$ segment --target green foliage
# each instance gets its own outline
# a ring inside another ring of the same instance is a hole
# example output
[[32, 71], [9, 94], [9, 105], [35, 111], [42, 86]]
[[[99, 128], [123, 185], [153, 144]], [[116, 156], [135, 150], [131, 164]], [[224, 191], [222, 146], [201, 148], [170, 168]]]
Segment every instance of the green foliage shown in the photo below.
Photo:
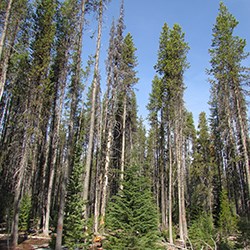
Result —
[[197, 133], [197, 137], [193, 145], [193, 158], [192, 163], [190, 167], [189, 174], [189, 205], [188, 210], [190, 215], [190, 219], [193, 220], [197, 219], [203, 212], [212, 214], [212, 195], [213, 185], [214, 167], [212, 163], [211, 150], [210, 136], [205, 113], [203, 111], [199, 116], [199, 121]]
[[19, 224], [19, 230], [27, 230], [28, 228], [29, 221], [31, 208], [32, 205], [31, 200], [31, 196], [27, 194], [25, 194], [21, 202], [20, 207]]
[[233, 212], [232, 204], [230, 204], [227, 194], [227, 193], [224, 189], [221, 193], [220, 206], [219, 226], [219, 232], [222, 240], [226, 240], [230, 235], [234, 235], [237, 233], [238, 229], [237, 222], [238, 224], [238, 219], [234, 211]]
[[214, 245], [215, 233], [215, 229], [213, 224], [213, 220], [211, 216], [207, 214], [203, 213], [195, 220], [191, 223], [191, 225], [189, 229], [189, 237], [191, 242], [194, 249], [213, 249]]
[[239, 234], [237, 240], [236, 248], [239, 249], [246, 249], [250, 248], [250, 221], [246, 218], [241, 218], [241, 219], [238, 224], [239, 228]]
[[137, 166], [132, 166], [127, 169], [124, 184], [124, 189], [119, 191], [118, 195], [114, 196], [108, 205], [106, 223], [106, 230], [110, 233], [106, 245], [106, 249], [156, 249], [156, 243], [158, 236], [157, 226], [158, 220], [158, 215], [156, 207], [153, 200], [148, 179], [142, 176], [140, 170]]
[[64, 235], [64, 241], [66, 246], [70, 249], [75, 249], [75, 247], [79, 247], [84, 236], [83, 232], [85, 222], [83, 216], [84, 202], [81, 196], [81, 194], [83, 187], [82, 178], [83, 166], [80, 159], [80, 149], [78, 145], [75, 161], [74, 168], [69, 181], [65, 212]]

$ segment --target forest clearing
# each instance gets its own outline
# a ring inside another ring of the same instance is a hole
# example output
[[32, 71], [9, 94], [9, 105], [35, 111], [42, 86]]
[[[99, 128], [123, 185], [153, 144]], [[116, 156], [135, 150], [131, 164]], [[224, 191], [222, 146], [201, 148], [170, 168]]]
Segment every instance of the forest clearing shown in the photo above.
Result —
[[[134, 34], [126, 29], [126, 6], [131, 6], [128, 0], [4, 0], [0, 4], [0, 207], [0, 250], [53, 250], [153, 250], [168, 249], [213, 250], [250, 249], [250, 159], [249, 116], [250, 70], [246, 39], [235, 34], [236, 28], [241, 25], [223, 1], [218, 2], [216, 16], [211, 30], [212, 34], [209, 48], [207, 48], [209, 68], [205, 69], [210, 89], [209, 112], [201, 111], [196, 125], [192, 111], [187, 109], [184, 95], [187, 88], [185, 72], [191, 67], [187, 57], [191, 49], [181, 24], [162, 23], [157, 45], [156, 60], [149, 62], [154, 70], [154, 76], [148, 84], [150, 89], [146, 107], [148, 114], [144, 119], [138, 111], [137, 88], [140, 82], [138, 67], [140, 63], [137, 57], [138, 49], [134, 41]], [[113, 18], [109, 28], [105, 14], [112, 2], [119, 7], [118, 19]], [[86, 36], [90, 37], [94, 52], [86, 56], [84, 48]], [[102, 65], [102, 47], [104, 38], [108, 41], [105, 54], [105, 66]]]

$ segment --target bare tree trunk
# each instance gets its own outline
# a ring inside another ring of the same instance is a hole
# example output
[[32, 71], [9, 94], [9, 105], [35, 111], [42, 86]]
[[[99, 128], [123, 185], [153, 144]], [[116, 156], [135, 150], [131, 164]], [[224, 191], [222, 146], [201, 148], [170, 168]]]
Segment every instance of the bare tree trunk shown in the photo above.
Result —
[[58, 81], [62, 83], [60, 90], [60, 95], [58, 103], [57, 103], [56, 99], [57, 99], [55, 95], [55, 115], [54, 121], [55, 127], [52, 132], [53, 133], [52, 138], [52, 146], [51, 151], [52, 149], [51, 161], [47, 163], [51, 165], [47, 167], [51, 170], [49, 170], [49, 179], [48, 188], [45, 207], [45, 216], [44, 221], [43, 232], [44, 236], [49, 234], [49, 224], [50, 212], [51, 204], [52, 192], [54, 181], [55, 172], [56, 166], [57, 155], [60, 137], [59, 135], [60, 133], [61, 117], [63, 106], [63, 102], [65, 89], [66, 81], [66, 69], [64, 69], [64, 73], [63, 71], [61, 82], [60, 80]]
[[[181, 137], [180, 144], [180, 155], [182, 164], [181, 167], [181, 197], [182, 215], [182, 219], [183, 229], [184, 239], [185, 245], [188, 236], [187, 225], [186, 214], [185, 197], [185, 152], [183, 152], [184, 147], [183, 142], [183, 119], [181, 118], [181, 126], [180, 133]], [[180, 116], [182, 117], [184, 116]]]
[[244, 125], [240, 104], [239, 99], [239, 91], [237, 87], [235, 89], [235, 95], [237, 111], [237, 116], [239, 124], [240, 130], [240, 134], [243, 148], [243, 152], [245, 163], [245, 169], [247, 177], [248, 191], [248, 199], [250, 196], [250, 165], [248, 147], [247, 142], [248, 140], [245, 126]]
[[67, 185], [68, 177], [68, 168], [66, 163], [62, 174], [63, 176], [61, 184], [61, 189], [60, 200], [58, 216], [57, 229], [57, 234], [56, 241], [55, 250], [61, 250], [62, 248], [62, 244], [63, 228], [64, 214], [65, 202]]
[[[7, 27], [8, 29], [10, 15], [11, 9], [12, 4], [13, 0], [9, 0], [6, 12], [5, 20], [3, 29], [0, 41], [0, 62], [1, 64], [3, 53], [3, 49], [7, 32]], [[4, 61], [1, 74], [2, 75], [0, 81], [0, 101], [2, 100], [3, 90], [4, 92], [5, 79], [8, 66], [8, 59], [7, 57]]]
[[123, 104], [124, 105], [123, 110], [123, 114], [122, 131], [122, 144], [121, 161], [121, 165], [120, 182], [120, 188], [122, 191], [123, 187], [124, 174], [125, 166], [125, 152], [126, 134], [126, 124], [127, 106], [127, 97], [126, 92], [125, 90]]
[[167, 228], [167, 224], [166, 207], [166, 197], [165, 182], [164, 169], [163, 162], [161, 162], [161, 177], [160, 175], [161, 183], [161, 208], [162, 222], [162, 226], [163, 230], [166, 230]]
[[182, 132], [183, 122], [182, 118], [183, 116], [182, 107], [179, 107], [177, 118], [176, 127], [176, 146], [177, 164], [178, 184], [178, 195], [179, 215], [179, 226], [180, 238], [184, 244], [185, 245], [186, 244], [187, 234], [186, 211], [185, 209], [185, 205], [184, 178], [184, 167], [183, 160], [184, 162], [183, 155], [183, 130]]
[[[90, 177], [91, 168], [92, 156], [93, 146], [94, 142], [95, 122], [96, 100], [98, 87], [99, 69], [99, 60], [100, 54], [101, 40], [102, 26], [103, 8], [103, 4], [102, 0], [100, 0], [99, 3], [99, 13], [98, 32], [96, 50], [95, 60], [94, 77], [92, 87], [92, 94], [91, 105], [92, 103], [91, 110], [90, 124], [89, 137], [89, 141], [87, 153], [85, 172], [84, 184], [83, 191], [83, 198], [85, 202], [88, 200], [89, 193]], [[87, 210], [87, 205], [85, 205], [85, 215], [86, 219], [88, 217]]]
[[104, 226], [105, 221], [106, 209], [107, 200], [108, 188], [109, 179], [108, 178], [109, 170], [111, 158], [113, 137], [114, 119], [114, 113], [113, 113], [115, 105], [116, 99], [115, 101], [115, 96], [116, 90], [113, 85], [112, 94], [112, 96], [110, 101], [111, 103], [110, 111], [110, 115], [107, 116], [107, 141], [105, 158], [104, 171], [103, 179], [102, 194], [101, 199], [100, 218], [100, 226]]
[[172, 213], [172, 184], [173, 186], [172, 179], [172, 149], [171, 136], [169, 131], [168, 134], [168, 141], [169, 149], [168, 147], [169, 153], [169, 203], [168, 207], [169, 223], [168, 221], [169, 225], [168, 229], [169, 231], [169, 240], [170, 244], [173, 244], [173, 236]]
[[101, 176], [102, 150], [102, 141], [103, 137], [102, 130], [102, 126], [105, 127], [105, 124], [103, 124], [103, 112], [100, 111], [101, 116], [100, 117], [98, 124], [99, 124], [98, 129], [98, 134], [97, 143], [98, 141], [97, 150], [96, 170], [95, 183], [95, 192], [94, 211], [94, 224], [93, 228], [95, 233], [99, 232], [98, 231], [99, 224], [100, 208], [100, 200], [101, 182], [102, 174]]
[[101, 215], [100, 221], [100, 225], [103, 226], [105, 221], [106, 208], [107, 200], [108, 179], [109, 170], [111, 154], [111, 148], [113, 136], [112, 131], [113, 126], [112, 125], [113, 120], [110, 120], [109, 123], [108, 127], [108, 131], [107, 144], [105, 161], [104, 174], [104, 181], [102, 190], [101, 207], [100, 213]]
[[[0, 41], [0, 62], [2, 59], [3, 49], [4, 45], [7, 32], [7, 30], [9, 23], [10, 14], [13, 0], [9, 0], [6, 12], [5, 18], [4, 25]], [[1, 101], [1, 97], [0, 99]]]
[[22, 196], [22, 190], [25, 172], [26, 168], [28, 153], [28, 146], [29, 148], [28, 137], [27, 132], [25, 132], [24, 139], [22, 147], [22, 156], [19, 167], [16, 172], [16, 176], [17, 182], [15, 190], [14, 206], [14, 210], [12, 226], [11, 239], [13, 249], [16, 249], [16, 247], [18, 243], [18, 230], [19, 214], [20, 204]]
[[181, 198], [182, 200], [181, 178], [181, 163], [180, 154], [179, 135], [180, 137], [178, 129], [176, 129], [176, 154], [177, 160], [176, 158], [177, 165], [177, 169], [178, 187], [178, 198], [179, 216], [179, 230], [180, 238], [183, 242], [184, 240], [183, 222], [182, 220], [182, 205]]

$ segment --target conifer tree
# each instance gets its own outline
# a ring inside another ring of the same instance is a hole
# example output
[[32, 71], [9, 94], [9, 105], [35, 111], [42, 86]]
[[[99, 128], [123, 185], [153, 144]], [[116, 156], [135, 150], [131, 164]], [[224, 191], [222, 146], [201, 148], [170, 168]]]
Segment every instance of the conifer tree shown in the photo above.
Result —
[[60, 131], [62, 131], [62, 113], [64, 106], [64, 101], [66, 89], [66, 83], [69, 72], [70, 51], [73, 50], [74, 37], [77, 32], [75, 28], [78, 16], [78, 2], [74, 0], [70, 0], [62, 3], [57, 13], [56, 37], [55, 54], [51, 68], [52, 73], [50, 77], [52, 85], [54, 86], [52, 95], [51, 122], [48, 141], [48, 146], [49, 150], [46, 165], [46, 176], [47, 184], [45, 188], [44, 203], [44, 211], [43, 233], [48, 236], [51, 213], [51, 205], [56, 168], [56, 163], [58, 159], [58, 155], [60, 142]]
[[220, 195], [220, 212], [218, 224], [219, 224], [220, 243], [226, 243], [229, 236], [237, 234], [238, 227], [237, 226], [238, 220], [234, 209], [228, 198], [227, 192], [224, 190], [223, 189]]
[[156, 249], [158, 216], [157, 213], [157, 209], [154, 203], [150, 185], [149, 179], [143, 176], [140, 167], [135, 166], [128, 167], [125, 172], [125, 176], [123, 185], [123, 189], [119, 191], [117, 195], [112, 197], [109, 203], [107, 211], [106, 230], [109, 235], [108, 239], [107, 248], [112, 246], [112, 249]]
[[[138, 82], [138, 78], [136, 78], [136, 73], [135, 68], [137, 64], [137, 59], [135, 55], [136, 48], [134, 46], [132, 35], [129, 33], [125, 36], [122, 47], [121, 61], [121, 65], [120, 69], [122, 73], [122, 78], [123, 80], [122, 85], [122, 89], [121, 98], [123, 99], [122, 104], [123, 108], [122, 115], [122, 124], [121, 133], [122, 137], [121, 152], [121, 172], [120, 179], [122, 184], [123, 176], [125, 168], [125, 154], [127, 152], [132, 150], [128, 148], [132, 146], [130, 141], [132, 138], [132, 134], [127, 133], [127, 136], [125, 131], [129, 131], [129, 127], [133, 126], [131, 123], [136, 121], [133, 121], [131, 116], [133, 108], [133, 104], [136, 104], [132, 102], [133, 96], [133, 86]], [[123, 188], [121, 183], [119, 188]], [[127, 137], [127, 143], [125, 142]]]
[[[161, 194], [161, 204], [162, 224], [164, 230], [169, 229], [170, 242], [173, 243], [172, 232], [172, 219], [173, 213], [172, 208], [173, 188], [173, 167], [175, 163], [177, 173], [178, 185], [177, 183], [178, 201], [179, 231], [181, 240], [185, 242], [187, 235], [187, 226], [186, 219], [185, 200], [184, 196], [185, 192], [185, 162], [183, 149], [184, 141], [184, 103], [183, 99], [184, 89], [183, 75], [185, 70], [188, 66], [186, 55], [189, 49], [187, 44], [184, 40], [184, 34], [179, 25], [175, 24], [171, 30], [166, 23], [163, 25], [158, 52], [158, 60], [155, 67], [159, 77], [154, 80], [157, 85], [156, 87], [158, 95], [155, 95], [153, 107], [157, 112], [153, 113], [153, 116], [157, 117], [157, 113], [161, 120], [159, 126], [160, 130], [160, 134], [159, 159], [163, 162], [161, 162], [159, 170]], [[168, 197], [169, 201], [167, 206], [167, 185], [168, 187]], [[168, 219], [171, 226], [168, 227]], [[167, 171], [170, 175], [166, 175]]]
[[212, 216], [213, 206], [212, 200], [213, 201], [212, 195], [213, 191], [212, 189], [213, 181], [213, 173], [214, 175], [211, 153], [211, 148], [210, 135], [208, 130], [208, 126], [205, 112], [201, 112], [199, 116], [199, 121], [197, 135], [197, 139], [195, 145], [192, 164], [190, 168], [189, 176], [190, 180], [189, 181], [190, 185], [189, 189], [190, 197], [190, 210], [191, 220], [198, 217], [203, 213], [205, 213]]
[[70, 101], [70, 105], [68, 125], [68, 134], [66, 148], [67, 148], [66, 152], [64, 168], [62, 168], [62, 174], [61, 195], [58, 216], [57, 230], [56, 245], [55, 249], [60, 250], [62, 246], [63, 227], [64, 219], [65, 200], [67, 192], [67, 183], [73, 168], [75, 155], [74, 154], [76, 147], [76, 140], [78, 125], [79, 108], [81, 84], [81, 56], [82, 52], [83, 30], [86, 4], [86, 0], [82, 0], [79, 6], [76, 1], [76, 6], [80, 9], [79, 13], [80, 19], [78, 30], [78, 36], [75, 42], [73, 58], [71, 84], [69, 87]]
[[246, 98], [244, 91], [244, 85], [249, 77], [249, 73], [243, 65], [243, 60], [247, 58], [248, 54], [244, 52], [246, 45], [246, 41], [237, 36], [233, 35], [234, 30], [237, 26], [238, 22], [232, 14], [228, 10], [224, 4], [220, 3], [219, 13], [216, 20], [213, 30], [212, 48], [209, 50], [211, 57], [211, 69], [209, 70], [211, 86], [212, 129], [215, 147], [220, 147], [217, 151], [222, 153], [216, 156], [216, 160], [219, 164], [220, 168], [218, 170], [221, 186], [219, 192], [223, 188], [227, 188], [230, 200], [234, 200], [238, 213], [246, 213], [247, 209], [247, 200], [249, 200], [249, 187], [250, 179], [248, 134]]
[[75, 153], [75, 157], [73, 170], [69, 180], [69, 184], [68, 184], [66, 201], [65, 214], [64, 231], [65, 229], [64, 238], [64, 244], [70, 249], [74, 249], [82, 244], [84, 231], [83, 230], [85, 223], [83, 211], [84, 211], [84, 202], [82, 199], [82, 191], [83, 185], [82, 181], [83, 163], [81, 158], [82, 152], [81, 145], [81, 139], [78, 143], [77, 148]]

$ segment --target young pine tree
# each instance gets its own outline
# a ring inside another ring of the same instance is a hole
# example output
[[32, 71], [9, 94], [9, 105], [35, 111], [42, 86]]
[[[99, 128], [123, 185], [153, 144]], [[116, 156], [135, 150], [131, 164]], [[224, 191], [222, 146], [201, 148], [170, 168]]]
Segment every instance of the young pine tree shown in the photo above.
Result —
[[64, 236], [64, 241], [66, 246], [70, 249], [75, 249], [80, 243], [83, 238], [84, 218], [83, 219], [84, 206], [84, 202], [81, 196], [82, 191], [83, 187], [82, 179], [83, 165], [81, 159], [81, 143], [77, 147], [73, 170], [69, 180], [68, 189], [66, 200], [65, 214], [64, 231], [65, 229]]
[[112, 249], [156, 249], [158, 216], [156, 205], [154, 203], [149, 180], [145, 177], [141, 175], [141, 169], [137, 166], [132, 166], [127, 168], [124, 179], [123, 188], [117, 195], [112, 197], [112, 199], [108, 205], [106, 221], [106, 229], [109, 234], [108, 240], [105, 246], [108, 248], [112, 246]]

